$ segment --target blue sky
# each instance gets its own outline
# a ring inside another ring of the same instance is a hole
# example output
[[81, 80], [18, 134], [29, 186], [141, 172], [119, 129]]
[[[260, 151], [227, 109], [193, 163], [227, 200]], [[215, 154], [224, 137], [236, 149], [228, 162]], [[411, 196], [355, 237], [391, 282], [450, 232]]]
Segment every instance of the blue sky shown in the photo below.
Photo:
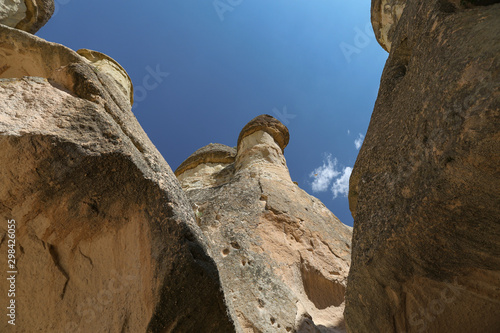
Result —
[[116, 60], [125, 68], [132, 79], [136, 92], [133, 112], [153, 142], [173, 169], [198, 148], [212, 142], [235, 146], [239, 132], [246, 123], [257, 115], [267, 113], [281, 120], [290, 130], [291, 140], [284, 152], [292, 178], [300, 187], [318, 198], [344, 223], [352, 225], [345, 189], [346, 182], [358, 152], [355, 142], [359, 143], [366, 131], [377, 94], [380, 77], [387, 54], [376, 42], [369, 22], [371, 1], [299, 0], [185, 0], [139, 1], [56, 0], [56, 14], [36, 35], [51, 41], [63, 44], [73, 49], [87, 48], [103, 52]]

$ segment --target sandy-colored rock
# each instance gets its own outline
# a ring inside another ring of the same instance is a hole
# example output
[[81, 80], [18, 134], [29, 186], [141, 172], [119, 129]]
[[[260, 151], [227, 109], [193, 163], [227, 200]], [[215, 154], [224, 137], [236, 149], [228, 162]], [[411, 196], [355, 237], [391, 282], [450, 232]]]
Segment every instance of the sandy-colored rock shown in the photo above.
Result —
[[374, 32], [378, 42], [386, 51], [390, 52], [393, 38], [397, 24], [402, 13], [407, 0], [373, 0], [371, 7], [371, 19]]
[[[387, 52], [390, 52], [392, 43], [394, 38], [397, 25], [406, 4], [407, 0], [373, 0], [371, 4], [371, 20], [374, 32], [378, 42]], [[498, 0], [439, 0], [439, 11], [451, 13], [458, 10], [470, 9], [479, 6], [491, 5], [498, 2]]]
[[21, 30], [34, 34], [42, 27], [46, 24], [54, 12], [55, 7], [54, 0], [5, 0], [0, 3], [0, 23], [10, 27], [14, 27]]
[[12, 27], [14, 27], [26, 17], [26, 13], [27, 9], [24, 0], [6, 0], [1, 2], [0, 3], [0, 23]]
[[283, 151], [288, 144], [289, 140], [289, 134], [288, 130], [285, 125], [284, 125], [272, 116], [266, 115], [265, 114], [255, 118], [246, 125], [241, 131], [239, 135], [238, 140], [237, 146], [238, 148], [245, 137], [254, 133], [258, 131], [263, 131], [270, 134]]
[[[16, 229], [16, 332], [232, 332], [234, 328], [227, 314], [216, 265], [208, 255], [204, 236], [197, 225], [190, 205], [168, 165], [140, 127], [131, 111], [130, 96], [118, 80], [107, 71], [97, 69], [90, 61], [64, 46], [47, 42], [21, 30], [0, 26], [0, 54], [3, 66], [0, 72], [0, 207], [0, 253], [6, 254], [8, 246], [7, 221], [14, 218]], [[0, 332], [9, 332], [12, 328], [5, 319], [0, 322]], [[7, 255], [1, 255], [0, 265], [6, 273]], [[1, 278], [0, 290], [8, 291], [8, 280]]]
[[90, 61], [90, 62], [97, 71], [101, 71], [111, 78], [115, 81], [115, 85], [121, 90], [124, 96], [128, 96], [130, 100], [130, 105], [133, 105], [133, 85], [131, 80], [124, 68], [120, 64], [110, 57], [100, 52], [95, 51], [87, 49], [81, 49], [76, 52], [85, 58]]
[[391, 51], [382, 76], [380, 90], [368, 131], [351, 176], [349, 198], [354, 220], [352, 263], [349, 275], [346, 300], [346, 322], [350, 332], [500, 332], [500, 179], [499, 175], [500, 155], [500, 3], [478, 7], [479, 2], [457, 5], [455, 1], [408, 1], [393, 34]]
[[[307, 194], [291, 181], [283, 154], [283, 150], [288, 142], [288, 129], [271, 116], [264, 115], [256, 118], [244, 127], [240, 135], [236, 157], [232, 157], [234, 149], [220, 145], [210, 145], [199, 150], [186, 161], [200, 161], [193, 170], [184, 168], [190, 163], [183, 163], [176, 173], [193, 205], [197, 221], [208, 241], [211, 255], [217, 263], [228, 308], [238, 332], [341, 332], [345, 330], [343, 320], [345, 281], [349, 269], [351, 229], [343, 224], [317, 199]], [[223, 160], [213, 158], [227, 153], [228, 158]]]
[[210, 144], [197, 150], [176, 169], [175, 174], [178, 178], [184, 190], [196, 188], [211, 187], [226, 183], [228, 182], [233, 173], [231, 168], [226, 169], [230, 172], [220, 172], [235, 161], [236, 149], [220, 144]]

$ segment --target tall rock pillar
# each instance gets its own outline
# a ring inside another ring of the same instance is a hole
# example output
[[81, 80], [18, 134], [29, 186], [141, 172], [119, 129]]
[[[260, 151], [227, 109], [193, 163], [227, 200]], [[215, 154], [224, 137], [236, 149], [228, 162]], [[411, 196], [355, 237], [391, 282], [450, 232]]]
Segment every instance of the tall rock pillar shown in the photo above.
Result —
[[289, 139], [288, 129], [271, 116], [261, 115], [249, 122], [240, 133], [236, 149], [218, 144], [211, 144], [196, 151], [176, 170], [176, 174], [192, 203], [198, 223], [208, 241], [211, 255], [217, 264], [221, 278], [226, 302], [238, 332], [344, 332], [343, 313], [346, 278], [350, 263], [350, 247], [351, 229], [343, 224], [318, 200], [302, 190], [291, 180], [283, 153]]

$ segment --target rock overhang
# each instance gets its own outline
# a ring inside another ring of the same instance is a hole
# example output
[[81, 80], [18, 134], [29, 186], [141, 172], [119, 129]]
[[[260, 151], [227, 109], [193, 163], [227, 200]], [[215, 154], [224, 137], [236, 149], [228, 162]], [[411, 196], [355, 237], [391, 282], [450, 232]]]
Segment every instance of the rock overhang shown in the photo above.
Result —
[[235, 162], [236, 153], [236, 149], [223, 144], [215, 143], [211, 143], [197, 150], [186, 159], [175, 171], [175, 175], [178, 177], [185, 172], [191, 169], [193, 169], [202, 164], [208, 163], [229, 164]]
[[85, 58], [98, 70], [102, 71], [107, 74], [113, 79], [124, 95], [130, 97], [130, 105], [133, 105], [133, 84], [126, 70], [115, 60], [109, 56], [103, 53], [97, 51], [86, 49], [79, 49], [77, 52], [79, 55]]
[[55, 9], [55, 5], [54, 0], [18, 0], [16, 1], [11, 1], [8, 3], [4, 1], [4, 3], [0, 4], [0, 23], [10, 27], [25, 31], [32, 34], [36, 33], [38, 30], [46, 24], [53, 14]]

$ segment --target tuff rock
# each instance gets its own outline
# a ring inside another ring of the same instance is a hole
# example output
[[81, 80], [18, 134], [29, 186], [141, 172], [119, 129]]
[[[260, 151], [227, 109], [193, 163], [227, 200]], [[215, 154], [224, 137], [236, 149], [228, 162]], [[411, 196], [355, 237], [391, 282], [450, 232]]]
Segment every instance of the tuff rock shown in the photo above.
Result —
[[[20, 30], [0, 25], [0, 152], [0, 252], [6, 254], [8, 249], [7, 220], [15, 219], [16, 229], [16, 332], [234, 332], [234, 327], [227, 313], [216, 264], [209, 256], [203, 234], [196, 224], [189, 202], [170, 168], [143, 131], [131, 111], [131, 85], [127, 73], [110, 58], [97, 52], [86, 50], [77, 53], [61, 45], [51, 43]], [[0, 323], [0, 331], [7, 332], [11, 327], [4, 318]], [[2, 291], [9, 290], [8, 280], [1, 278], [0, 285]], [[1, 255], [0, 262], [2, 269], [7, 268], [7, 255]]]
[[54, 0], [5, 0], [0, 3], [0, 24], [6, 25], [12, 27], [34, 34], [42, 27], [46, 24], [54, 12], [55, 7]]
[[283, 153], [289, 139], [288, 129], [271, 116], [263, 115], [254, 119], [243, 128], [238, 139], [237, 149], [218, 144], [211, 144], [200, 149], [187, 159], [175, 172], [192, 204], [198, 224], [206, 237], [210, 253], [218, 267], [227, 306], [237, 332], [345, 332], [343, 320], [344, 298], [346, 279], [350, 263], [350, 247], [351, 229], [343, 224], [317, 199], [309, 195], [292, 182]]
[[[386, 38], [391, 42], [390, 53], [382, 75], [380, 89], [367, 134], [351, 175], [349, 197], [354, 223], [352, 263], [347, 286], [345, 318], [349, 332], [500, 332], [500, 202], [499, 198], [500, 126], [500, 66], [500, 4], [496, 1], [407, 1], [397, 20], [385, 20], [379, 16], [372, 16], [375, 31], [389, 31]], [[372, 1], [372, 8], [380, 8], [385, 1]], [[402, 9], [400, 1], [392, 1], [396, 8]]]

